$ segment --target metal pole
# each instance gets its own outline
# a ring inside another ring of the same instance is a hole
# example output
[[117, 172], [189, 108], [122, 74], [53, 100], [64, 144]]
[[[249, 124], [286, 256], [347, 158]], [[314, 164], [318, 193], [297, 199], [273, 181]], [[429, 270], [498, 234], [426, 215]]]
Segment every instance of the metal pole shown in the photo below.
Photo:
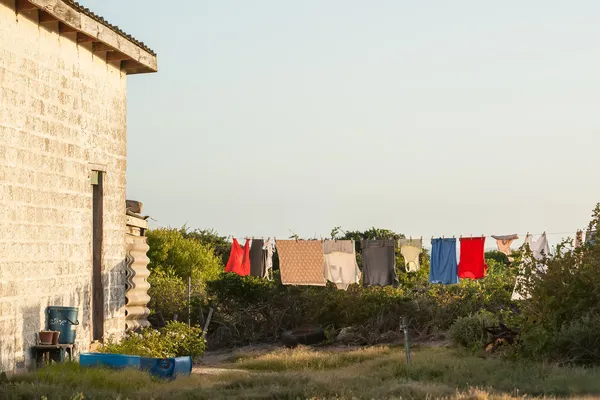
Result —
[[192, 276], [188, 277], [188, 326], [191, 326], [191, 277]]
[[407, 361], [407, 365], [411, 365], [411, 359], [410, 346], [408, 334], [408, 326], [406, 322], [406, 318], [402, 316], [402, 323], [401, 327], [403, 331], [404, 335], [404, 342]]

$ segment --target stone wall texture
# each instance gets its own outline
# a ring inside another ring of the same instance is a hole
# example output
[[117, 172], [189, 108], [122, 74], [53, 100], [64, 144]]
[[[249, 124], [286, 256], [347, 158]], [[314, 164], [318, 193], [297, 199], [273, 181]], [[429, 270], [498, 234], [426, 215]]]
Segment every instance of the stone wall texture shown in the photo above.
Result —
[[112, 335], [119, 337], [125, 331], [126, 199], [126, 75], [91, 52], [90, 47], [58, 34], [57, 25], [38, 26], [37, 19], [15, 13], [10, 1], [0, 0], [0, 368], [11, 372], [24, 368], [32, 361], [29, 350], [38, 331], [46, 327], [46, 307], [50, 305], [78, 306], [80, 325], [76, 328], [78, 351], [89, 350], [91, 340], [90, 299], [92, 272], [92, 188], [89, 175], [94, 163], [105, 166], [104, 191], [103, 282], [105, 294], [105, 337]]

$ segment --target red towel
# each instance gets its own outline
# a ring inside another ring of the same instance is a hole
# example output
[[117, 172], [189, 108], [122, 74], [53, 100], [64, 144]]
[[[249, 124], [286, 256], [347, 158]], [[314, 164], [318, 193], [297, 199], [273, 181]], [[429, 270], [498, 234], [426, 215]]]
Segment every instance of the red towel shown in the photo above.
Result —
[[232, 272], [242, 276], [250, 275], [250, 265], [249, 248], [250, 250], [249, 240], [247, 240], [243, 249], [239, 244], [237, 240], [234, 237], [233, 241], [229, 259], [225, 268], [225, 272]]
[[486, 274], [486, 271], [488, 267], [485, 262], [484, 249], [485, 237], [477, 237], [473, 238], [460, 238], [460, 259], [458, 267], [458, 275], [460, 278], [479, 279], [483, 278]]
[[247, 239], [244, 246], [243, 251], [243, 256], [239, 275], [245, 276], [250, 275], [251, 268], [250, 259], [250, 240]]

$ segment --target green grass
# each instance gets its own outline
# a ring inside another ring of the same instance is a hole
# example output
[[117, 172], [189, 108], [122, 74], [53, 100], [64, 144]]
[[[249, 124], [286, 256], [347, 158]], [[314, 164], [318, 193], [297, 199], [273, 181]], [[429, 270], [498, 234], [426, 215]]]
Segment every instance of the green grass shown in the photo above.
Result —
[[253, 353], [239, 354], [220, 367], [232, 369], [225, 373], [213, 375], [197, 374], [170, 382], [158, 381], [139, 371], [115, 371], [100, 369], [79, 369], [77, 364], [57, 365], [15, 378], [10, 384], [0, 385], [0, 399], [59, 399], [218, 399], [233, 398], [266, 399], [382, 399], [390, 398], [417, 399], [449, 398], [462, 399], [504, 399], [528, 397], [574, 397], [600, 398], [600, 369], [567, 368], [554, 365], [525, 362], [515, 362], [494, 358], [477, 357], [460, 351], [441, 347], [415, 348], [412, 365], [408, 366], [401, 347], [378, 346], [355, 350], [298, 348], [294, 350], [276, 350], [265, 354]]

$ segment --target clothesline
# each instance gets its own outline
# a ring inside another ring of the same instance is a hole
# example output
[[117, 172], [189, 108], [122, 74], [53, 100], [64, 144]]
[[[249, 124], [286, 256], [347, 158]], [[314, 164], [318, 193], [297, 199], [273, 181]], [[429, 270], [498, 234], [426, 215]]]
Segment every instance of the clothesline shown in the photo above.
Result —
[[[410, 239], [416, 239], [420, 238], [423, 239], [428, 237], [433, 238], [437, 238], [444, 237], [442, 238], [471, 237], [491, 237], [491, 234], [486, 234], [478, 235], [466, 234], [464, 235], [436, 235], [428, 236], [404, 235], [405, 238]], [[525, 233], [513, 233], [519, 237], [529, 235], [538, 236], [544, 234], [547, 236], [554, 235], [574, 235], [579, 231], [569, 231], [565, 232], [549, 232], [533, 233], [529, 232]], [[226, 240], [230, 240], [234, 238], [238, 238], [248, 240], [261, 239], [263, 240], [270, 237], [258, 236], [243, 236], [229, 235]], [[330, 240], [333, 238], [326, 238], [320, 237], [319, 240]], [[279, 238], [282, 240], [289, 240], [288, 236], [283, 238]], [[581, 229], [581, 231], [585, 233], [586, 229]], [[277, 240], [277, 237], [271, 236], [275, 240]]]
[[[525, 233], [513, 233], [519, 237], [523, 236], [523, 237], [528, 235], [537, 236], [545, 234], [547, 236], [552, 235], [575, 234], [578, 232], [576, 231], [571, 231], [567, 232], [549, 232], [533, 233], [529, 232]], [[467, 235], [464, 234], [460, 235], [436, 235], [430, 236], [431, 238], [448, 237], [483, 237], [502, 236], [495, 234], [494, 235], [488, 234], [474, 235], [470, 234]], [[407, 238], [425, 238], [428, 236], [404, 236]], [[584, 232], [586, 230], [581, 230]]]

